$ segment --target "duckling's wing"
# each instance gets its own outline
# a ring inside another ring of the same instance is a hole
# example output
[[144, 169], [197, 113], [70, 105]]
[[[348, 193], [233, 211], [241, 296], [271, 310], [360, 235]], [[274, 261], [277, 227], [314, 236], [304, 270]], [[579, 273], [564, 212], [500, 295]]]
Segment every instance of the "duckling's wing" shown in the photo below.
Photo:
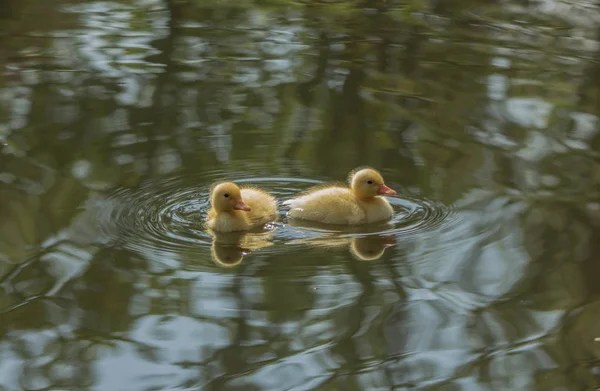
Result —
[[350, 189], [337, 187], [329, 187], [331, 188], [320, 189], [297, 198], [293, 200], [292, 207], [288, 213], [290, 217], [331, 224], [354, 224], [359, 222], [365, 218], [364, 212], [357, 203], [355, 198]]
[[248, 217], [254, 221], [263, 221], [276, 220], [278, 213], [276, 200], [273, 196], [266, 192], [255, 188], [242, 188], [242, 197], [247, 205], [252, 209], [249, 213]]
[[308, 198], [322, 195], [324, 193], [333, 189], [337, 190], [346, 191], [350, 189], [344, 184], [339, 182], [330, 182], [328, 183], [321, 184], [313, 186], [302, 192], [298, 194], [295, 198], [288, 200], [282, 202], [282, 205], [294, 207], [300, 203], [304, 202]]

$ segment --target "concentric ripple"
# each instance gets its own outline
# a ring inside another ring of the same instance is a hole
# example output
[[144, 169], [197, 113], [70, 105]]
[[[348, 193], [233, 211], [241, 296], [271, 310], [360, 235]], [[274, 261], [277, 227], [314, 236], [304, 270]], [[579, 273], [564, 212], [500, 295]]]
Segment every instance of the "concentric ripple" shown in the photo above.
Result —
[[[169, 252], [190, 255], [207, 254], [214, 239], [205, 229], [204, 221], [209, 205], [209, 190], [212, 183], [223, 178], [222, 173], [216, 172], [208, 176], [188, 175], [176, 176], [148, 182], [136, 188], [124, 188], [109, 194], [97, 207], [97, 221], [103, 234], [115, 241], [137, 251], [159, 253]], [[393, 220], [383, 223], [361, 227], [345, 228], [336, 227], [288, 225], [286, 216], [287, 208], [281, 208], [281, 217], [280, 222], [264, 231], [270, 231], [267, 239], [273, 243], [290, 241], [327, 233], [343, 236], [358, 236], [368, 234], [403, 235], [429, 230], [441, 224], [453, 210], [441, 204], [420, 198], [402, 196], [388, 197], [395, 211]], [[295, 194], [321, 182], [308, 179], [286, 178], [244, 178], [234, 182], [256, 184], [275, 195], [278, 200], [283, 201], [292, 198]], [[278, 251], [276, 246], [263, 246], [260, 251]], [[228, 171], [227, 177], [234, 178], [244, 177]], [[265, 237], [265, 232], [252, 234]]]
[[149, 182], [138, 188], [128, 189], [121, 189], [111, 194], [98, 211], [99, 222], [103, 233], [125, 243], [130, 247], [142, 250], [173, 251], [193, 251], [210, 245], [212, 238], [204, 229], [203, 220], [208, 207], [208, 186], [191, 182], [182, 177], [177, 177], [158, 182]]

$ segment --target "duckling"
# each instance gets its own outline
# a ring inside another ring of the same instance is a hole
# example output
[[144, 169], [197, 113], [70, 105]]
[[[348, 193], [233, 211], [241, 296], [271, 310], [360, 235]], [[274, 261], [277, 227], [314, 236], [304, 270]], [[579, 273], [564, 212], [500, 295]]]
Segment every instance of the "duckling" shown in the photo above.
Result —
[[260, 189], [251, 187], [245, 187], [241, 188], [231, 182], [226, 182], [215, 185], [211, 192], [211, 208], [208, 212], [206, 226], [212, 230], [222, 232], [245, 231], [272, 221], [276, 220], [278, 216], [276, 200], [272, 195]]
[[390, 219], [393, 213], [393, 209], [387, 200], [379, 195], [396, 195], [395, 191], [384, 184], [384, 180], [379, 172], [371, 168], [363, 168], [352, 171], [349, 176], [349, 186], [333, 184], [324, 186], [318, 186], [309, 190], [304, 194], [294, 199], [287, 201], [283, 204], [291, 206], [288, 216], [292, 218], [296, 218], [328, 224], [349, 225], [355, 225], [375, 222]]

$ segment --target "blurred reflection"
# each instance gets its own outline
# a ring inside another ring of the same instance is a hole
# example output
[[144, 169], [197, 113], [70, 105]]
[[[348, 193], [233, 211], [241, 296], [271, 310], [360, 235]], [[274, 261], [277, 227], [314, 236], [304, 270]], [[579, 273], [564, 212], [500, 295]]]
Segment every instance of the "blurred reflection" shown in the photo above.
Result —
[[[596, 389], [600, 383], [600, 351], [597, 339], [600, 212], [598, 181], [600, 177], [600, 14], [598, 0], [530, 1], [309, 1], [305, 2], [130, 0], [116, 2], [71, 0], [3, 0], [0, 15], [0, 389], [242, 389], [246, 390], [319, 389]], [[384, 225], [332, 234], [286, 226], [274, 232], [207, 237], [202, 228], [203, 192], [208, 184], [225, 177], [291, 179], [274, 190], [283, 199], [299, 191], [295, 178], [342, 179], [351, 168], [365, 164], [379, 167], [391, 186], [453, 208], [454, 214], [437, 225], [390, 236], [376, 234], [391, 228]], [[117, 192], [125, 198], [122, 213], [94, 201]], [[98, 205], [109, 224], [100, 224], [96, 213], [83, 214], [86, 203]], [[250, 251], [257, 261], [241, 263]], [[351, 262], [354, 258], [384, 262]]]
[[333, 234], [312, 238], [308, 238], [289, 241], [288, 244], [300, 244], [331, 249], [338, 248], [348, 247], [351, 253], [357, 260], [368, 261], [376, 260], [382, 257], [387, 248], [392, 247], [396, 244], [396, 240], [393, 235], [375, 235], [351, 237], [340, 236]]
[[208, 229], [206, 230], [213, 238], [211, 246], [211, 254], [213, 262], [218, 265], [224, 267], [234, 267], [239, 265], [242, 261], [244, 257], [253, 251], [273, 245], [273, 234], [241, 232], [218, 232]]
[[211, 254], [213, 262], [220, 266], [227, 267], [232, 267], [236, 266], [240, 264], [244, 256], [250, 253], [248, 250], [239, 246], [235, 243], [231, 244], [221, 244], [217, 242], [213, 242], [211, 248]]
[[396, 239], [392, 236], [377, 236], [358, 237], [352, 238], [350, 248], [353, 255], [359, 260], [371, 261], [381, 258], [387, 248], [392, 247], [396, 244]]
[[[288, 219], [289, 226], [302, 229], [305, 228], [318, 231], [327, 230], [336, 232], [322, 236], [306, 238], [291, 241], [290, 244], [303, 244], [325, 248], [336, 248], [349, 247], [351, 253], [356, 259], [366, 261], [379, 259], [384, 253], [386, 249], [395, 245], [397, 241], [393, 235], [377, 234], [372, 234], [366, 235], [365, 232], [373, 231], [375, 232], [394, 228], [393, 224], [389, 222], [359, 226], [348, 226], [330, 225], [298, 219]], [[349, 237], [342, 234], [353, 233], [357, 235]]]
[[363, 234], [376, 233], [387, 230], [391, 230], [395, 228], [394, 224], [390, 221], [386, 221], [377, 223], [356, 225], [343, 225], [327, 224], [311, 221], [300, 219], [290, 218], [287, 222], [289, 226], [302, 229], [303, 228], [313, 231], [326, 231], [340, 234], [344, 233], [357, 234]]

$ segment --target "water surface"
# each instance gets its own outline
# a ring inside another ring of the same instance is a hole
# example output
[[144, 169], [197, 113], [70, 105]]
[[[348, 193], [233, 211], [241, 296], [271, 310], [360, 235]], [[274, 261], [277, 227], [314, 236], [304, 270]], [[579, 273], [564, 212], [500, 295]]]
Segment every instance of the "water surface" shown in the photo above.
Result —
[[[0, 6], [0, 389], [187, 390], [484, 390], [580, 390], [600, 388], [600, 241], [600, 4], [593, 1], [268, 1], [154, 1], [4, 0]], [[362, 164], [376, 166], [399, 195], [390, 199], [396, 213], [391, 222], [348, 230], [289, 224], [282, 207], [280, 221], [250, 235], [211, 235], [203, 226], [210, 184], [223, 179], [261, 185], [284, 200], [317, 183], [344, 180], [349, 171]]]

